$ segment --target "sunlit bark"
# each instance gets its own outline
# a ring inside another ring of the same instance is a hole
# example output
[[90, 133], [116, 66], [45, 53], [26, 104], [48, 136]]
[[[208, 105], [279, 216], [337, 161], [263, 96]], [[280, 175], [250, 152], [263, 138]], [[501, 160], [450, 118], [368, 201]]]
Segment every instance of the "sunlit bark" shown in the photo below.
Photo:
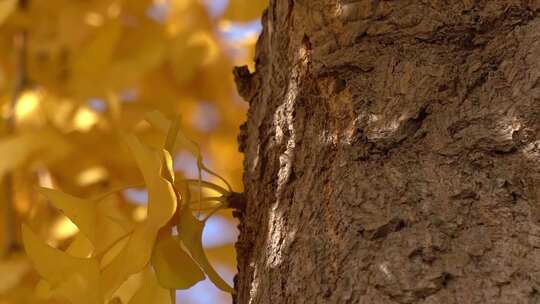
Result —
[[255, 73], [238, 68], [235, 72], [240, 93], [250, 102], [249, 117], [238, 138], [245, 156], [244, 169], [247, 203], [246, 211], [241, 214], [241, 236], [237, 245], [239, 268], [236, 303], [442, 303], [540, 303], [540, 119], [540, 2], [511, 0], [477, 1], [387, 1], [273, 0], [263, 19], [264, 31], [258, 42]]

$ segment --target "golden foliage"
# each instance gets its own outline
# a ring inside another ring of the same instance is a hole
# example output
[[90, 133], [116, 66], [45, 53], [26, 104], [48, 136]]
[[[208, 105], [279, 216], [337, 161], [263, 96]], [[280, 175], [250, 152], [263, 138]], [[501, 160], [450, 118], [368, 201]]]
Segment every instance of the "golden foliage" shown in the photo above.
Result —
[[[207, 276], [220, 290], [233, 291], [212, 266], [216, 262], [234, 271], [234, 253], [230, 245], [208, 251], [211, 261], [207, 258], [201, 237], [208, 216], [227, 207], [223, 197], [233, 189], [241, 190], [241, 159], [235, 143], [238, 126], [244, 119], [246, 106], [235, 93], [231, 72], [234, 65], [251, 63], [255, 43], [253, 24], [260, 16], [268, 1], [223, 0], [225, 7], [220, 11], [213, 0], [98, 0], [84, 1], [62, 0], [0, 0], [0, 158], [0, 303], [175, 303], [172, 290], [189, 288]], [[129, 191], [147, 192], [148, 202], [139, 203]], [[233, 224], [230, 212], [219, 212]]]

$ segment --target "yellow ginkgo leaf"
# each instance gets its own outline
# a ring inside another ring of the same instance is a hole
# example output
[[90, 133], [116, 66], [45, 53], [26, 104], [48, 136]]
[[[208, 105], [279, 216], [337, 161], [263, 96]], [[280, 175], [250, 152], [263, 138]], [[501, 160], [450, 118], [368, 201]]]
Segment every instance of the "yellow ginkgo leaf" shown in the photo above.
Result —
[[94, 249], [93, 245], [90, 242], [86, 236], [81, 233], [78, 233], [70, 244], [66, 250], [66, 253], [72, 256], [82, 258], [87, 258], [91, 256]]
[[65, 298], [73, 303], [102, 304], [103, 300], [102, 286], [100, 279], [99, 262], [93, 258], [80, 258], [74, 257], [64, 252], [49, 246], [40, 240], [28, 226], [22, 225], [22, 236], [26, 252], [29, 258], [32, 262], [37, 272], [46, 280], [53, 292], [53, 295]]
[[95, 250], [94, 255], [100, 255], [121, 237], [125, 236], [128, 231], [123, 227], [121, 223], [115, 221], [110, 215], [110, 208], [107, 204], [112, 205], [111, 201], [106, 200], [106, 198], [94, 200], [87, 200], [78, 198], [55, 189], [41, 188], [41, 192], [53, 205], [64, 213], [74, 223], [93, 245]]
[[143, 223], [136, 227], [133, 233], [130, 237], [125, 246], [116, 257], [114, 257], [110, 263], [106, 265], [102, 271], [103, 277], [103, 282], [106, 294], [107, 297], [111, 296], [121, 285], [127, 278], [133, 274], [141, 271], [149, 262], [157, 235], [158, 229], [146, 225]]
[[[176, 141], [173, 150], [181, 147], [186, 149], [196, 157], [200, 157], [200, 149], [196, 143], [191, 140], [184, 134], [179, 126], [174, 129], [178, 132], [175, 137]], [[167, 133], [171, 127], [171, 121], [166, 118], [163, 114], [157, 111], [153, 111], [145, 114], [145, 119], [155, 128], [163, 133]]]
[[169, 174], [172, 170], [172, 162], [170, 157], [166, 151], [158, 151], [144, 145], [133, 135], [129, 135], [126, 139], [129, 146], [142, 173], [144, 181], [148, 189], [148, 214], [147, 223], [156, 227], [162, 227], [172, 216], [176, 210], [176, 197], [171, 183], [162, 176], [165, 169]]
[[[71, 256], [79, 258], [89, 258], [94, 249], [93, 246], [89, 241], [88, 238], [81, 233], [78, 233], [73, 240], [66, 250], [65, 254], [66, 253]], [[36, 287], [36, 293], [38, 297], [46, 299], [54, 295], [55, 294], [51, 291], [50, 284], [46, 280], [42, 279], [38, 283]]]
[[41, 188], [40, 191], [55, 207], [63, 212], [89, 239], [92, 243], [96, 238], [96, 229], [97, 213], [96, 202], [91, 200], [86, 200], [78, 198], [54, 189], [45, 188]]
[[161, 286], [170, 289], [187, 289], [206, 277], [200, 268], [184, 250], [176, 239], [172, 236], [168, 236], [157, 241], [152, 258], [152, 264], [156, 272], [157, 278]]
[[171, 291], [164, 288], [160, 286], [156, 278], [154, 273], [148, 268], [144, 273], [144, 277], [143, 282], [141, 287], [135, 294], [128, 304], [145, 304], [149, 303], [158, 304], [174, 304], [171, 295]]
[[19, 0], [0, 0], [0, 25], [3, 23], [16, 8], [18, 1]]
[[261, 17], [264, 9], [268, 6], [268, 0], [229, 0], [229, 3], [224, 15], [224, 18], [234, 21], [242, 22], [251, 21]]
[[148, 263], [151, 257], [158, 231], [162, 227], [171, 219], [176, 210], [176, 195], [172, 187], [171, 183], [161, 176], [164, 169], [168, 165], [165, 160], [167, 157], [165, 151], [158, 151], [144, 145], [134, 136], [128, 136], [126, 140], [142, 173], [148, 192], [148, 215], [145, 221], [136, 226], [126, 245], [120, 252], [103, 270], [103, 277], [107, 296], [111, 295], [129, 276], [142, 270]]
[[[85, 271], [77, 272], [67, 278], [54, 290], [52, 292], [53, 297], [63, 298], [68, 300], [73, 304], [102, 304], [104, 300], [101, 292], [99, 295], [90, 289], [94, 287], [93, 285], [99, 284], [99, 273], [96, 269], [92, 269], [92, 272]], [[96, 282], [96, 284], [89, 284], [90, 281]]]
[[113, 299], [117, 298], [123, 303], [128, 303], [132, 299], [135, 294], [141, 287], [144, 282], [145, 271], [131, 275], [111, 297]]
[[191, 210], [187, 204], [181, 209], [179, 228], [179, 238], [190, 253], [193, 258], [203, 270], [211, 281], [220, 289], [226, 292], [234, 293], [234, 289], [229, 284], [223, 280], [210, 263], [207, 258], [202, 245], [202, 233], [204, 228], [205, 222], [199, 220], [193, 215]]
[[164, 133], [170, 133], [169, 131], [173, 130], [176, 131], [175, 141], [174, 148], [170, 148], [174, 151], [180, 148], [187, 149], [197, 160], [197, 165], [199, 180], [200, 180], [202, 174], [201, 171], [203, 170], [212, 175], [213, 175], [223, 181], [227, 186], [230, 192], [231, 188], [228, 182], [222, 177], [205, 166], [202, 160], [202, 156], [200, 148], [198, 144], [192, 140], [187, 137], [179, 126], [175, 128], [174, 124], [178, 123], [179, 124], [178, 120], [173, 123], [169, 120], [161, 113], [157, 111], [154, 111], [146, 114], [145, 119], [155, 128], [160, 131]]

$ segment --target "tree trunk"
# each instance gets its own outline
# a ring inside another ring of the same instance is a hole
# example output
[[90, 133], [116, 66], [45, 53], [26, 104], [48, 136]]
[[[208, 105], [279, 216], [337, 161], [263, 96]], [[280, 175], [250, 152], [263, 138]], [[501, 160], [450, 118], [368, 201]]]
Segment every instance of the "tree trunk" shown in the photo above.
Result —
[[236, 303], [356, 303], [375, 304], [414, 303], [431, 304], [540, 303], [540, 17], [540, 0], [393, 0], [272, 0], [263, 20], [264, 29], [258, 43], [255, 74], [239, 68], [235, 72], [240, 93], [250, 104], [248, 119], [239, 136], [241, 150], [245, 152], [245, 186], [248, 208], [239, 215], [241, 235], [237, 245], [239, 270], [236, 280]]

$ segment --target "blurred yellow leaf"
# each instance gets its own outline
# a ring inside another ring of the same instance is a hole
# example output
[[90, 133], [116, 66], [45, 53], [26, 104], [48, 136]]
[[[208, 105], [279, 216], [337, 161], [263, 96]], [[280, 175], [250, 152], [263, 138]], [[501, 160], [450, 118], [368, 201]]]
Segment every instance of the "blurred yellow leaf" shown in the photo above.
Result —
[[[119, 22], [109, 22], [96, 30], [94, 37], [85, 48], [76, 53], [72, 65], [74, 78], [72, 78], [74, 93], [80, 96], [89, 96], [91, 92], [95, 91], [97, 83], [103, 86], [107, 84], [100, 84], [99, 81], [102, 77], [110, 63], [119, 38], [122, 32], [122, 28]], [[107, 92], [99, 92], [103, 94]]]
[[94, 166], [92, 167], [87, 169], [83, 171], [76, 177], [76, 181], [79, 185], [84, 186], [88, 186], [107, 179], [108, 175], [107, 169], [101, 166]]
[[123, 88], [135, 85], [147, 73], [153, 69], [157, 68], [163, 61], [165, 57], [167, 44], [166, 36], [159, 24], [153, 23], [148, 20], [142, 20], [141, 26], [124, 29], [122, 37], [119, 39], [117, 47], [114, 54], [114, 60], [111, 64], [108, 74], [107, 85], [115, 89]]
[[215, 62], [215, 61], [219, 55], [219, 46], [217, 42], [214, 38], [211, 32], [205, 31], [199, 31], [192, 33], [187, 42], [188, 46], [197, 50], [201, 50], [204, 52], [200, 55], [204, 55], [201, 64], [206, 65]]
[[184, 86], [194, 77], [199, 67], [205, 59], [206, 47], [205, 45], [194, 45], [189, 43], [191, 35], [191, 33], [181, 33], [176, 36], [172, 43], [168, 56], [170, 63], [170, 68], [177, 85]]
[[2, 274], [0, 277], [0, 294], [4, 294], [3, 293], [19, 283], [24, 275], [30, 270], [30, 266], [27, 259], [20, 255], [8, 260], [0, 261], [0, 274]]
[[16, 8], [18, 1], [19, 0], [0, 0], [0, 26], [7, 18]]
[[234, 21], [244, 22], [253, 20], [258, 18], [262, 15], [263, 11], [268, 5], [268, 0], [229, 0], [229, 4], [224, 14], [224, 18]]
[[79, 130], [85, 132], [91, 129], [98, 121], [98, 116], [95, 112], [91, 110], [86, 107], [81, 107], [76, 113], [74, 117], [74, 125], [76, 130]]
[[135, 15], [142, 15], [146, 12], [148, 8], [154, 1], [155, 0], [125, 0], [124, 3], [124, 9], [129, 13]]
[[65, 141], [53, 131], [45, 130], [36, 132], [24, 133], [0, 139], [0, 157], [2, 160], [0, 163], [0, 179], [8, 172], [23, 165], [23, 164], [27, 165], [31, 157], [39, 153], [41, 161], [53, 161], [58, 157], [66, 153], [69, 147]]
[[26, 161], [29, 156], [39, 148], [40, 144], [36, 140], [35, 136], [31, 134], [23, 134], [5, 138], [0, 140], [0, 156], [3, 160], [0, 164], [0, 177], [2, 177], [7, 173], [15, 168], [19, 167]]
[[40, 96], [39, 92], [33, 91], [25, 91], [19, 98], [16, 105], [15, 110], [15, 115], [17, 120], [19, 121], [26, 118], [31, 114], [38, 108]]

